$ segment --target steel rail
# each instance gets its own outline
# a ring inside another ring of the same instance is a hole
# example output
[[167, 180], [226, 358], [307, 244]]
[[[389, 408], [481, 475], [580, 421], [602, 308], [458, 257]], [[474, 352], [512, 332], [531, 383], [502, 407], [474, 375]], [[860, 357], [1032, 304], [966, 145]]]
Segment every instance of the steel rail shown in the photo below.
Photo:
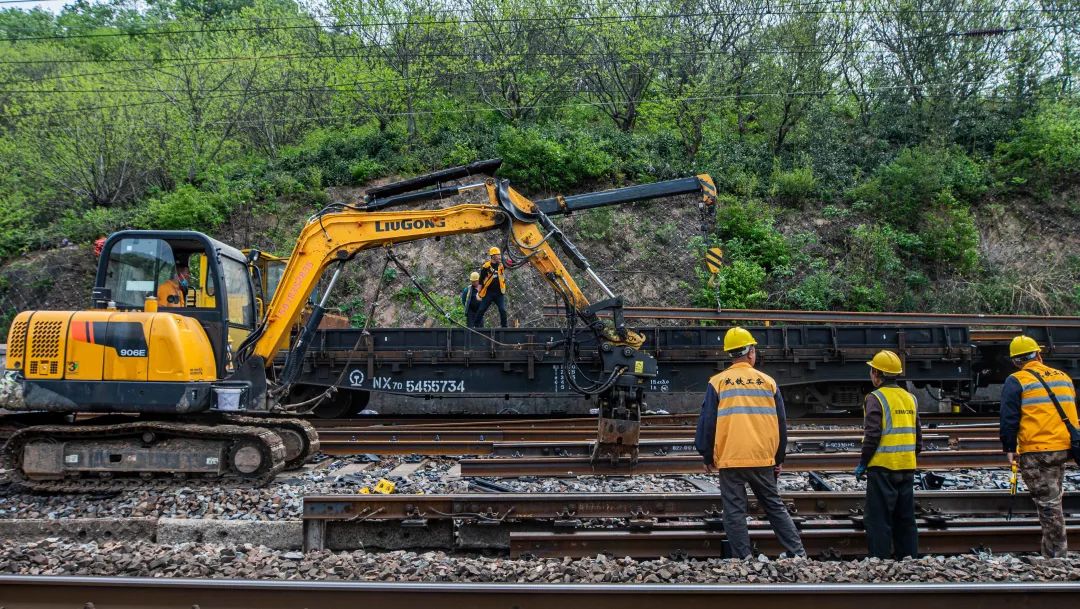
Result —
[[[450, 417], [392, 418], [361, 417], [350, 419], [310, 419], [311, 423], [319, 430], [343, 431], [377, 429], [472, 429], [476, 428], [491, 429], [550, 428], [574, 429], [579, 428], [595, 429], [597, 424], [596, 417], [561, 418], [557, 417], [510, 419], [491, 419], [481, 418], [461, 420]], [[962, 425], [997, 425], [999, 418], [980, 416], [963, 416], [945, 413], [921, 413], [920, 418], [925, 428]], [[646, 415], [642, 417], [642, 428], [655, 427], [665, 428], [684, 427], [692, 428], [697, 424], [698, 412], [673, 415]], [[809, 417], [788, 419], [789, 428], [803, 426], [817, 426], [861, 427], [861, 418], [854, 415], [845, 417]]]
[[[486, 522], [523, 519], [598, 519], [621, 518], [657, 521], [686, 518], [706, 519], [718, 516], [721, 510], [719, 495], [714, 493], [476, 493], [441, 495], [341, 495], [307, 496], [303, 498], [303, 521], [408, 520], [466, 520]], [[920, 491], [915, 492], [917, 514], [928, 518], [955, 515], [999, 516], [1011, 509], [1018, 515], [1036, 515], [1036, 508], [1028, 494], [1012, 496], [1006, 491]], [[865, 504], [864, 492], [785, 492], [782, 497], [789, 512], [800, 518], [859, 516]], [[1080, 513], [1080, 491], [1063, 494], [1063, 508], [1066, 513]], [[751, 514], [763, 514], [759, 505], [751, 494], [748, 508]]]
[[[320, 434], [321, 451], [329, 455], [342, 456], [361, 454], [400, 455], [525, 457], [585, 457], [591, 455], [595, 434], [578, 434], [567, 440], [548, 440], [545, 433], [540, 440], [522, 440], [510, 432], [511, 440], [505, 442], [503, 433], [454, 432], [430, 433], [405, 432], [391, 435], [355, 433], [343, 440], [338, 436], [324, 437]], [[791, 436], [788, 440], [788, 453], [821, 454], [855, 452], [861, 448], [862, 435], [817, 435]], [[924, 434], [923, 439], [923, 451], [970, 450], [991, 450], [1001, 446], [998, 437], [968, 437], [956, 438], [943, 434]], [[663, 456], [673, 454], [697, 454], [693, 438], [689, 436], [652, 438], [648, 436], [639, 443], [641, 455]], [[557, 432], [549, 435], [557, 437], [563, 435]]]
[[[621, 463], [614, 465], [607, 463], [592, 463], [587, 459], [572, 457], [482, 458], [467, 458], [460, 461], [462, 477], [490, 476], [495, 477], [543, 476], [570, 477], [593, 475], [619, 476], [706, 473], [700, 455], [672, 455], [667, 457], [642, 456], [637, 464]], [[958, 450], [922, 453], [919, 458], [919, 467], [923, 469], [961, 469], [998, 466], [1003, 467], [1007, 464], [1004, 454], [998, 450]], [[788, 455], [783, 466], [786, 471], [840, 471], [852, 469], [858, 462], [858, 452], [820, 454], [798, 453]]]
[[905, 582], [898, 584], [879, 583], [799, 584], [552, 584], [300, 581], [261, 580], [38, 576], [0, 576], [0, 594], [7, 609], [52, 609], [93, 606], [115, 609], [190, 609], [195, 605], [220, 609], [296, 609], [308, 606], [323, 609], [355, 609], [359, 603], [384, 609], [414, 609], [421, 606], [466, 607], [477, 609], [549, 609], [556, 606], [566, 609], [653, 609], [658, 606], [676, 606], [682, 609], [714, 609], [718, 606], [753, 607], [757, 609], [788, 609], [801, 603], [838, 609], [909, 609], [913, 607], [950, 607], [970, 605], [985, 609], [1012, 609], [1039, 606], [1069, 607], [1080, 601], [1080, 584], [1072, 582], [1029, 582], [947, 584]]
[[[719, 310], [702, 308], [637, 307], [623, 307], [624, 318], [633, 319], [654, 319], [708, 321], [748, 321], [804, 323], [879, 324], [905, 324], [994, 327], [1001, 326], [1080, 327], [1080, 317], [973, 314], [946, 314], [924, 313], [815, 311], [741, 309], [737, 310]], [[560, 305], [544, 305], [542, 314], [547, 317], [556, 317], [566, 315]]]
[[[595, 437], [595, 430], [587, 429], [550, 427], [521, 429], [477, 428], [424, 429], [407, 428], [394, 430], [378, 429], [322, 430], [319, 434], [322, 441], [404, 441], [408, 440], [427, 441], [452, 440], [462, 441], [531, 442], [588, 440]], [[923, 429], [924, 437], [946, 437], [952, 440], [974, 437], [997, 437], [998, 426], [972, 427]], [[809, 428], [791, 429], [787, 431], [789, 438], [812, 438], [861, 437], [862, 430], [854, 427], [828, 429]], [[642, 438], [693, 438], [694, 427], [655, 427], [642, 429]]]
[[[642, 532], [597, 530], [565, 532], [510, 532], [510, 554], [513, 559], [528, 555], [543, 558], [584, 557], [607, 553], [619, 557], [652, 558], [672, 555], [699, 558], [728, 557], [729, 553], [724, 533], [698, 530], [682, 531], [652, 531]], [[929, 554], [963, 554], [979, 548], [997, 552], [1033, 552], [1039, 549], [1041, 530], [1037, 522], [1024, 525], [982, 526], [976, 521], [971, 521], [969, 526], [941, 529], [920, 526], [919, 531], [919, 550]], [[799, 533], [808, 556], [836, 558], [866, 556], [865, 531], [854, 528], [803, 528]], [[749, 532], [756, 552], [775, 555], [784, 550], [772, 530], [752, 528]], [[1072, 544], [1080, 543], [1080, 526], [1068, 527], [1068, 539]]]
[[[476, 442], [562, 442], [587, 441], [595, 439], [596, 432], [592, 429], [551, 427], [547, 428], [509, 429], [485, 428], [416, 429], [411, 427], [399, 429], [337, 429], [319, 431], [320, 442], [436, 442], [441, 441]], [[997, 437], [998, 427], [983, 426], [977, 427], [923, 429], [924, 440], [931, 438], [947, 438], [951, 443], [966, 438], [986, 438]], [[852, 438], [861, 438], [861, 429], [852, 427], [840, 429], [788, 429], [788, 438], [798, 440]], [[687, 427], [642, 428], [641, 437], [648, 439], [688, 439], [694, 437], [694, 428]]]

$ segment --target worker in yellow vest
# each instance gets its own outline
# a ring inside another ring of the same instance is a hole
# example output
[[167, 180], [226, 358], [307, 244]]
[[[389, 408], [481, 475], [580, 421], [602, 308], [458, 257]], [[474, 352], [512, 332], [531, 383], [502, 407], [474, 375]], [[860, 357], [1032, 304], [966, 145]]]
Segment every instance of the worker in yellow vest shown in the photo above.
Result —
[[866, 363], [871, 367], [870, 378], [875, 390], [866, 397], [864, 405], [864, 433], [860, 462], [855, 470], [856, 478], [866, 478], [866, 499], [864, 521], [869, 555], [878, 558], [893, 558], [918, 557], [918, 536], [915, 518], [914, 477], [917, 456], [921, 450], [921, 432], [916, 398], [896, 383], [903, 371], [900, 357], [892, 351], [882, 350]]
[[1010, 359], [1019, 370], [1008, 377], [1002, 387], [999, 431], [1003, 447], [1011, 464], [1017, 462], [1024, 481], [1037, 508], [1042, 531], [1041, 554], [1049, 558], [1065, 558], [1067, 553], [1066, 527], [1062, 506], [1064, 468], [1069, 458], [1070, 431], [1065, 421], [1075, 429], [1078, 425], [1075, 386], [1068, 374], [1044, 364], [1039, 345], [1029, 336], [1019, 335], [1010, 342]]
[[482, 326], [484, 317], [490, 305], [494, 303], [498, 309], [501, 327], [508, 327], [507, 312], [505, 301], [506, 285], [505, 276], [506, 268], [501, 259], [501, 250], [497, 247], [490, 247], [489, 252], [489, 260], [484, 262], [479, 271], [480, 277], [480, 288], [478, 294], [480, 298], [480, 303], [475, 320], [478, 326]]
[[733, 361], [729, 367], [709, 380], [698, 423], [695, 444], [710, 472], [714, 467], [718, 472], [725, 534], [733, 557], [743, 559], [753, 556], [747, 524], [747, 484], [751, 488], [757, 502], [763, 509], [787, 557], [806, 556], [798, 532], [779, 495], [777, 481], [786, 452], [786, 417], [783, 400], [777, 384], [770, 376], [754, 368], [757, 358], [756, 341], [748, 330], [735, 326], [724, 335], [724, 349]]

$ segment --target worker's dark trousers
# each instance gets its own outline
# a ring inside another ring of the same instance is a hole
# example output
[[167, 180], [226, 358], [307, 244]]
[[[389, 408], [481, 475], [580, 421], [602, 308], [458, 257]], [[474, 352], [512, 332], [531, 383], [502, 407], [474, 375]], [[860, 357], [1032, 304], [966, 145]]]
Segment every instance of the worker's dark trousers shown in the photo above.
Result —
[[746, 558], [752, 556], [753, 550], [749, 536], [747, 522], [747, 500], [746, 485], [749, 485], [757, 501], [763, 508], [775, 534], [786, 551], [792, 555], [806, 555], [799, 534], [779, 495], [772, 465], [763, 467], [727, 468], [719, 470], [719, 485], [723, 510], [723, 517], [725, 534], [730, 546], [732, 558]]
[[895, 471], [872, 466], [867, 472], [866, 486], [867, 490], [864, 524], [870, 556], [884, 559], [891, 558], [918, 557], [918, 536], [915, 518], [914, 485], [914, 471]]
[[477, 307], [466, 311], [467, 326], [473, 328], [483, 328], [483, 319], [478, 315], [479, 305]]
[[489, 307], [493, 303], [497, 306], [500, 318], [501, 327], [505, 328], [508, 327], [507, 318], [508, 320], [504, 293], [492, 291], [486, 294], [481, 301], [479, 307], [475, 320], [478, 326], [482, 326], [484, 318]]

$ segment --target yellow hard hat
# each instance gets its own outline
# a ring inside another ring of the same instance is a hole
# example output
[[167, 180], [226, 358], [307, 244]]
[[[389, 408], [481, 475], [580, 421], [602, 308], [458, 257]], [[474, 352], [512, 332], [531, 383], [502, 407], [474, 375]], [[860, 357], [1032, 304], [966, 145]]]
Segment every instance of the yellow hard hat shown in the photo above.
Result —
[[898, 355], [892, 351], [884, 350], [877, 353], [867, 364], [871, 367], [887, 375], [898, 375], [903, 373], [902, 363]]
[[1010, 344], [1010, 357], [1014, 358], [1021, 355], [1032, 353], [1041, 352], [1041, 349], [1034, 339], [1025, 335], [1020, 335], [1013, 338]]
[[489, 255], [498, 255], [502, 252], [501, 251], [498, 247], [492, 247], [488, 250]]
[[724, 350], [728, 352], [736, 351], [752, 345], [756, 345], [757, 342], [749, 331], [741, 327], [733, 327], [727, 331], [724, 337]]
[[480, 276], [479, 272], [474, 271], [470, 274], [469, 279], [471, 281], [478, 281], [480, 280]]

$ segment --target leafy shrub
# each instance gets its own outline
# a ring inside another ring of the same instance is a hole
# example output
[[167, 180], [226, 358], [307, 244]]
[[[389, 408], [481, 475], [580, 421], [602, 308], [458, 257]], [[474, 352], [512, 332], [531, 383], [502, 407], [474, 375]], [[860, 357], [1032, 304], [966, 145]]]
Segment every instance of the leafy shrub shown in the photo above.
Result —
[[888, 225], [859, 225], [852, 231], [848, 244], [848, 255], [838, 275], [848, 283], [846, 307], [858, 311], [903, 310], [905, 291], [900, 288], [906, 269], [905, 261], [901, 256], [899, 242], [907, 237]]
[[1022, 120], [1013, 139], [999, 145], [995, 154], [999, 175], [1010, 184], [1016, 186], [1027, 184], [1041, 190], [1053, 184], [1064, 183], [1075, 179], [1080, 171], [1080, 105], [1066, 101], [1045, 105], [1035, 114]]
[[695, 295], [694, 304], [701, 307], [734, 308], [751, 308], [762, 305], [768, 296], [764, 288], [766, 280], [766, 270], [753, 261], [739, 259], [728, 265], [723, 266], [719, 273], [712, 276], [699, 268], [697, 272], [700, 288]]
[[969, 273], [977, 268], [979, 260], [978, 248], [979, 244], [979, 235], [973, 216], [969, 210], [946, 193], [942, 193], [939, 197], [936, 207], [925, 212], [919, 237], [922, 244], [921, 253], [929, 262], [938, 264], [958, 273]]
[[343, 185], [358, 184], [398, 169], [403, 145], [402, 137], [393, 132], [381, 132], [373, 127], [357, 127], [349, 129], [319, 129], [312, 132], [298, 145], [284, 149], [278, 162], [280, 168], [295, 172], [316, 166], [321, 172], [320, 185]]
[[136, 223], [137, 215], [133, 210], [122, 208], [115, 208], [93, 207], [80, 214], [70, 211], [60, 218], [54, 227], [62, 235], [75, 243], [90, 241], [103, 234], [107, 235]]
[[536, 127], [521, 129], [509, 127], [502, 131], [497, 148], [504, 162], [499, 173], [518, 185], [530, 189], [558, 190], [577, 185], [585, 180], [601, 178], [612, 174], [615, 164], [614, 159], [606, 152], [586, 132], [565, 130], [558, 133], [548, 133]]
[[876, 216], [899, 227], [914, 228], [923, 209], [934, 204], [942, 191], [963, 201], [971, 201], [986, 191], [986, 174], [983, 167], [959, 151], [922, 148], [910, 148], [904, 150], [891, 162], [879, 167], [870, 180], [849, 190], [848, 195], [853, 201], [867, 204]]
[[817, 186], [817, 181], [810, 167], [801, 167], [788, 171], [775, 171], [772, 177], [772, 185], [770, 191], [771, 196], [779, 203], [791, 206], [802, 206], [816, 194]]
[[30, 206], [21, 193], [15, 192], [0, 193], [0, 258], [4, 258], [21, 253], [31, 244], [33, 227], [33, 214]]
[[638, 182], [649, 182], [674, 178], [695, 173], [676, 134], [669, 130], [625, 132], [617, 129], [603, 131], [601, 137], [602, 148], [614, 159], [620, 176]]
[[795, 308], [802, 310], [831, 310], [843, 301], [844, 293], [840, 280], [835, 271], [822, 269], [805, 276], [787, 296]]
[[160, 229], [209, 231], [224, 223], [236, 202], [233, 193], [221, 193], [199, 189], [190, 185], [182, 185], [174, 191], [154, 197], [148, 201], [139, 219], [139, 223], [147, 228]]
[[385, 172], [385, 168], [382, 164], [375, 160], [370, 158], [365, 158], [355, 163], [350, 166], [350, 171], [352, 183], [357, 184], [363, 184]]
[[787, 263], [790, 254], [787, 242], [774, 228], [774, 221], [771, 211], [759, 201], [752, 200], [740, 201], [734, 197], [725, 195], [719, 198], [717, 206], [717, 227], [719, 234], [724, 241], [724, 248], [729, 259], [744, 259], [752, 261], [765, 269], [772, 269]]
[[596, 241], [609, 239], [614, 234], [614, 210], [611, 206], [587, 210], [575, 216], [575, 225], [578, 235], [583, 239]]

